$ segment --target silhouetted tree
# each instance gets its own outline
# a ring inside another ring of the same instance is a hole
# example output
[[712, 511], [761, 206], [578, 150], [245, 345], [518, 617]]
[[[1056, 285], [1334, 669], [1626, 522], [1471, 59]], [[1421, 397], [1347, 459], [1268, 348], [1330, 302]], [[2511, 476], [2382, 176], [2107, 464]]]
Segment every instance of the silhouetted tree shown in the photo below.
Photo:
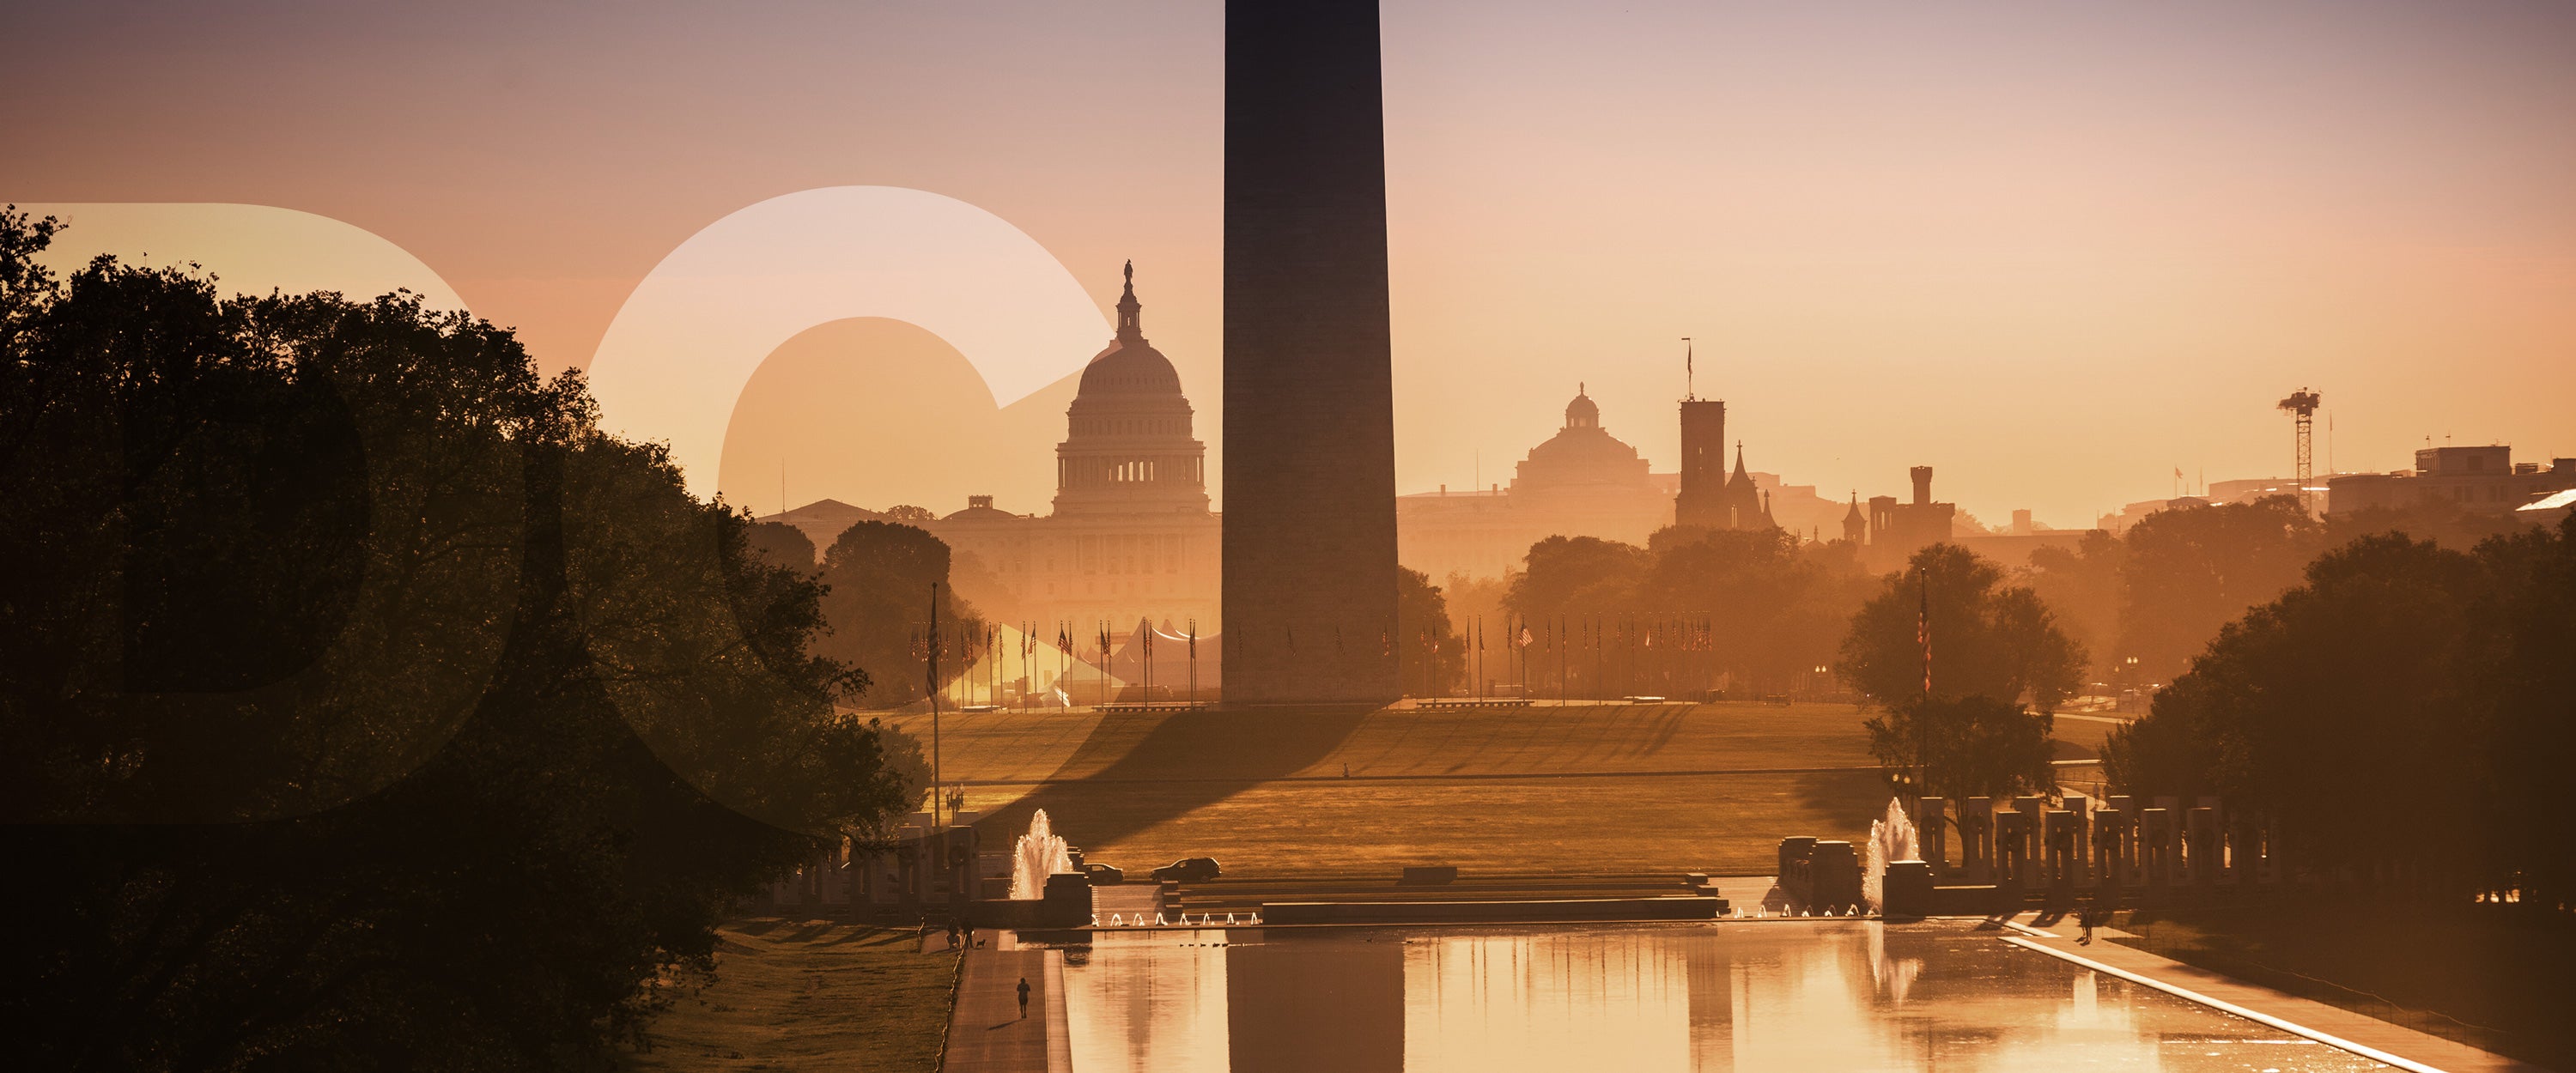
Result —
[[1906, 570], [1884, 576], [1880, 591], [1852, 617], [1835, 672], [1872, 701], [1891, 708], [1925, 695], [1925, 658], [1918, 631], [1923, 609], [1928, 608], [1931, 660], [1931, 695], [1944, 698], [1983, 696], [2017, 704], [2025, 697], [2041, 711], [2050, 711], [2079, 685], [2087, 656], [2057, 625], [2051, 611], [2027, 588], [2006, 585], [2000, 568], [1956, 545], [1936, 544], [1915, 552]]
[[97, 262], [59, 283], [28, 264], [48, 229], [11, 212], [0, 222], [0, 475], [12, 503], [0, 519], [0, 797], [0, 849], [11, 863], [10, 932], [12, 1058], [24, 1068], [603, 1068], [664, 996], [669, 972], [707, 965], [723, 907], [841, 833], [871, 829], [904, 805], [901, 738], [833, 714], [831, 700], [856, 681], [801, 643], [820, 624], [815, 583], [747, 553], [744, 518], [689, 498], [664, 453], [601, 436], [577, 375], [544, 382], [510, 333], [398, 294], [359, 304], [328, 294], [221, 300], [204, 277]]
[[1918, 695], [1865, 722], [1873, 756], [1890, 769], [1917, 768], [1925, 781], [1916, 787], [1916, 793], [1957, 799], [1974, 796], [2000, 797], [2026, 793], [2053, 794], [2055, 786], [2052, 742], [2053, 719], [2048, 713], [2026, 711], [2017, 703], [1981, 696], [1927, 699]]
[[2303, 583], [2229, 624], [2153, 704], [2149, 716], [2114, 733], [2105, 750], [2106, 773], [2117, 787], [2140, 794], [2224, 794], [2232, 805], [2270, 813], [2300, 863], [2363, 875], [2406, 875], [2455, 894], [2518, 887], [2552, 904], [2576, 895], [2557, 835], [2556, 783], [2576, 760], [2571, 661], [2576, 641], [2576, 526], [2490, 540], [2465, 553], [2396, 533], [2363, 537], [2316, 559]]
[[2031, 551], [2029, 565], [2015, 575], [2015, 579], [2030, 588], [2055, 615], [2062, 629], [2091, 655], [2095, 673], [2118, 673], [2124, 664], [2116, 643], [2120, 635], [2120, 609], [2122, 601], [2122, 569], [2127, 557], [2127, 544], [2119, 536], [2099, 529], [2086, 532], [2075, 547], [2041, 546]]
[[[821, 577], [828, 590], [821, 603], [831, 631], [814, 643], [818, 653], [871, 671], [871, 699], [882, 704], [903, 704], [926, 699], [927, 639], [933, 582], [938, 582], [942, 685], [955, 680], [967, 667], [966, 642], [981, 637], [984, 625], [970, 604], [957, 597], [950, 582], [951, 550], [939, 538], [909, 524], [873, 520], [854, 523], [825, 553]], [[1111, 628], [1123, 632], [1133, 626], [1118, 623]]]
[[1436, 696], [1454, 687], [1461, 673], [1464, 641], [1455, 634], [1442, 589], [1432, 584], [1424, 572], [1400, 568], [1398, 579], [1397, 627], [1395, 640], [1403, 681], [1408, 691], [1423, 691]]
[[2137, 657], [2140, 673], [2156, 681], [2170, 680], [2221, 626], [2298, 583], [2301, 570], [2326, 546], [2324, 528], [2290, 496], [2273, 496], [2253, 502], [2163, 510], [2150, 515], [2126, 532], [2127, 558], [2120, 568], [2123, 587], [2119, 649], [2111, 661]]
[[771, 566], [787, 567], [810, 573], [817, 569], [817, 550], [809, 537], [795, 526], [777, 522], [761, 522], [749, 526], [746, 537], [746, 548]]
[[1577, 616], [1624, 611], [1633, 605], [1635, 589], [1649, 560], [1645, 550], [1629, 544], [1590, 537], [1551, 536], [1532, 545], [1527, 554], [1527, 569], [1512, 579], [1504, 602], [1507, 609], [1520, 618], [1536, 620], [1559, 616]]
[[1796, 536], [1780, 529], [1720, 530], [1668, 526], [1649, 539], [1649, 563], [1636, 585], [1633, 609], [1648, 616], [1678, 620], [1706, 630], [1707, 658], [1738, 682], [1762, 691], [1829, 660], [1868, 582], [1847, 549], [1802, 545]]

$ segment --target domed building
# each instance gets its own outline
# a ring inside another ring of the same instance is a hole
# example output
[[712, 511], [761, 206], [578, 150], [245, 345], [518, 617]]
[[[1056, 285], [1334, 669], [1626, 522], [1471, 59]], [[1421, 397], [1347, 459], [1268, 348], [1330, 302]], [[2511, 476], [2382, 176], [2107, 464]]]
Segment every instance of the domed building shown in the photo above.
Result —
[[1527, 506], [1543, 500], [1592, 499], [1622, 499], [1641, 494], [1661, 495], [1649, 473], [1648, 463], [1632, 446], [1610, 435], [1601, 427], [1599, 409], [1579, 383], [1577, 396], [1565, 407], [1565, 424], [1555, 436], [1533, 448], [1518, 466], [1509, 490]]
[[1566, 407], [1563, 426], [1554, 436], [1530, 450], [1508, 486], [1454, 493], [1444, 485], [1438, 492], [1401, 496], [1398, 500], [1399, 560], [1440, 580], [1453, 572], [1479, 577], [1500, 577], [1519, 569], [1530, 545], [1551, 535], [1591, 536], [1639, 544], [1673, 520], [1672, 475], [1655, 475], [1633, 446], [1616, 438], [1602, 426], [1599, 408], [1582, 384]]
[[1134, 294], [1132, 261], [1126, 268], [1126, 288], [1119, 303], [1116, 336], [1109, 346], [1091, 359], [1081, 374], [1077, 396], [1068, 409], [1068, 438], [1058, 446], [1058, 492], [1054, 500], [1055, 514], [1185, 512], [1208, 513], [1210, 502], [1205, 490], [1204, 444], [1192, 437], [1193, 412], [1172, 363], [1146, 340], [1141, 331], [1141, 305]]
[[[1103, 624], [1123, 638], [1142, 620], [1183, 629], [1195, 618], [1202, 637], [1219, 631], [1221, 518], [1211, 510], [1205, 483], [1205, 445], [1193, 435], [1194, 412], [1174, 366], [1143, 334], [1131, 263], [1127, 264], [1114, 339], [1085, 366], [1067, 416], [1067, 436], [1057, 447], [1057, 490], [1048, 516], [1014, 514], [996, 507], [991, 496], [972, 496], [968, 507], [928, 527], [958, 552], [979, 559], [1002, 592], [978, 599], [979, 609], [1003, 623], [1030, 622], [1050, 640], [1061, 625], [1086, 646]], [[1213, 685], [1214, 666], [1204, 666], [1201, 684]]]

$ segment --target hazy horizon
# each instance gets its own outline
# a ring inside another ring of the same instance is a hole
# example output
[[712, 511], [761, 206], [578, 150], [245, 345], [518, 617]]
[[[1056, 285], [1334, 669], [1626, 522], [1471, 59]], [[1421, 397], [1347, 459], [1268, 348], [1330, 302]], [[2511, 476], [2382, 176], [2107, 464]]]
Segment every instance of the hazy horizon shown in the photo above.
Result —
[[[1699, 394], [1725, 398], [1753, 468], [1839, 495], [1905, 494], [1906, 466], [1936, 466], [1936, 495], [1993, 524], [2020, 507], [2061, 528], [2173, 490], [2173, 470], [2210, 480], [2288, 475], [2291, 429], [2272, 401], [2303, 385], [2323, 391], [2336, 428], [2318, 469], [2395, 470], [2426, 442], [2511, 443], [2522, 461], [2576, 452], [2563, 413], [2576, 381], [2576, 202], [2576, 10], [2540, 4], [2191, 6], [2115, 11], [1990, 4], [1933, 13], [1884, 4], [1787, 11], [1671, 4], [1604, 13], [1571, 5], [1388, 3], [1384, 10], [1399, 490], [1503, 483], [1583, 381], [1609, 430], [1673, 470], [1683, 335], [1697, 338]], [[12, 12], [27, 48], [0, 81], [29, 103], [0, 193], [13, 202], [220, 201], [282, 206], [350, 222], [413, 252], [479, 314], [517, 328], [544, 366], [582, 367], [635, 282], [680, 241], [741, 206], [799, 190], [853, 183], [915, 187], [976, 204], [1029, 233], [1107, 310], [1133, 257], [1148, 336], [1178, 367], [1218, 473], [1221, 6], [631, 8], [614, 21], [488, 5], [425, 22], [394, 13], [281, 3], [242, 13], [159, 7]], [[743, 393], [719, 481], [730, 499], [770, 512], [784, 460], [790, 500], [960, 507], [970, 492], [1043, 513], [1064, 385], [995, 412], [955, 353], [926, 333], [863, 323], [821, 326], [778, 350]], [[945, 471], [920, 467], [919, 427], [978, 445]], [[175, 251], [221, 270], [225, 249]]]

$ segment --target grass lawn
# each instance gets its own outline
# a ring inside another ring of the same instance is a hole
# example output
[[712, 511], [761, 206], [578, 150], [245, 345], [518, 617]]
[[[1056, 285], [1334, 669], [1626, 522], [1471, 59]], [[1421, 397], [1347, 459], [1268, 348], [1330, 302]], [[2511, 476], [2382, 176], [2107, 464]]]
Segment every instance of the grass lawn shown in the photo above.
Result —
[[680, 1069], [934, 1071], [949, 1012], [956, 960], [952, 953], [920, 954], [913, 930], [888, 930], [830, 922], [763, 918], [734, 922], [721, 928], [716, 982], [694, 996], [684, 996], [649, 1027], [653, 1050], [628, 1054], [626, 1068], [639, 1071]]
[[2286, 899], [2264, 904], [2138, 912], [2116, 926], [2140, 935], [2119, 941], [2167, 957], [2553, 1068], [2576, 1069], [2576, 1020], [2568, 1017], [2567, 973], [2576, 960], [2576, 920], [2509, 907], [2428, 907], [2338, 903], [2310, 904]]
[[[1863, 713], [1849, 705], [1546, 705], [1526, 710], [1427, 712], [1404, 709], [1305, 716], [1227, 713], [983, 713], [942, 717], [939, 736], [944, 778], [968, 782], [968, 808], [983, 812], [986, 838], [1008, 841], [1038, 807], [1092, 859], [1135, 869], [1199, 854], [1217, 856], [1233, 874], [1387, 871], [1405, 864], [1446, 863], [1481, 871], [1704, 871], [1768, 874], [1781, 836], [1862, 837], [1887, 793], [1866, 750]], [[898, 723], [927, 740], [929, 718], [909, 715]]]

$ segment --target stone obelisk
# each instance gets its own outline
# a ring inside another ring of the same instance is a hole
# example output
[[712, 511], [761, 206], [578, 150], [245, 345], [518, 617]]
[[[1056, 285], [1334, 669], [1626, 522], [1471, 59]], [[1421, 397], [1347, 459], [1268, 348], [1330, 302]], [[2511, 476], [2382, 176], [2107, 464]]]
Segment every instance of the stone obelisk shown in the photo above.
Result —
[[1379, 12], [1376, 0], [1230, 0], [1227, 7], [1225, 105], [1223, 580], [1225, 700], [1228, 706], [1374, 704], [1398, 697], [1393, 445]]

